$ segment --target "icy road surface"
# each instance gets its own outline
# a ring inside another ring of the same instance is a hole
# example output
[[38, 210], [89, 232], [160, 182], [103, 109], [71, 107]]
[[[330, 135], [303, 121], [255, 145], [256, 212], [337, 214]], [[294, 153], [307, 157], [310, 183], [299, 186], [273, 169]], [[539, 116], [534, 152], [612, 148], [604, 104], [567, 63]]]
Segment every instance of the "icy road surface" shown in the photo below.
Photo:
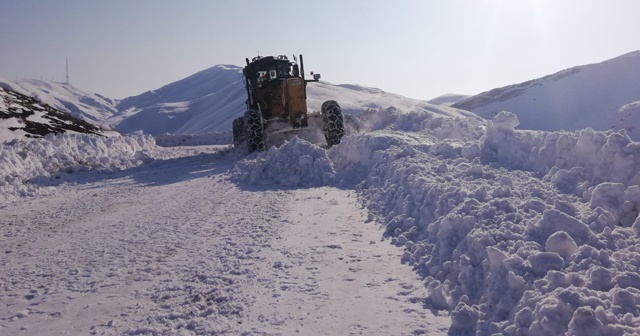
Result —
[[196, 154], [201, 150], [173, 148], [174, 157], [117, 173], [81, 173], [79, 183], [61, 184], [54, 195], [25, 199], [1, 209], [0, 226], [6, 229], [0, 237], [0, 335], [203, 335], [207, 334], [260, 335], [406, 335], [415, 334], [444, 335], [451, 322], [448, 316], [435, 316], [420, 303], [426, 295], [423, 283], [409, 267], [400, 263], [401, 250], [382, 240], [382, 230], [376, 223], [368, 221], [353, 192], [329, 187], [288, 189], [238, 185], [229, 178], [234, 162], [232, 158], [215, 154], [216, 148], [208, 146], [207, 153]]

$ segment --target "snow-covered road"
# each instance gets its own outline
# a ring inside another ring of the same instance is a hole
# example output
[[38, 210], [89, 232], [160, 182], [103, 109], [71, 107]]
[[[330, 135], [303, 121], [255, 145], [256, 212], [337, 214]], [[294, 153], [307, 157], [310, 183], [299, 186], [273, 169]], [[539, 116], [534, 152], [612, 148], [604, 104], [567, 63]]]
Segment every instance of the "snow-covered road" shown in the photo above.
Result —
[[368, 218], [352, 191], [328, 187], [288, 189], [239, 185], [229, 178], [235, 160], [217, 152], [220, 148], [206, 147], [206, 153], [195, 154], [200, 150], [173, 148], [170, 158], [116, 173], [82, 172], [77, 183], [56, 186], [56, 194], [21, 200], [2, 208], [0, 246], [0, 335], [191, 335], [196, 334], [291, 335], [363, 335], [445, 334], [451, 322], [447, 316], [435, 316], [421, 304], [426, 294], [423, 282], [409, 267], [400, 263], [401, 250], [382, 240], [382, 229]]
[[[353, 121], [361, 133], [351, 134], [329, 150], [295, 138], [278, 148], [248, 155], [218, 147], [160, 148], [151, 136], [137, 134], [112, 138], [83, 135], [52, 135], [36, 141], [13, 141], [0, 145], [0, 334], [50, 335], [61, 334], [155, 335], [232, 334], [420, 334], [540, 336], [640, 335], [640, 145], [621, 132], [545, 132], [516, 130], [517, 116], [503, 111], [486, 123], [447, 115], [446, 111], [434, 107], [435, 112], [401, 112], [394, 109], [366, 113]], [[165, 138], [167, 147], [184, 141]], [[384, 232], [391, 242], [380, 240]]]

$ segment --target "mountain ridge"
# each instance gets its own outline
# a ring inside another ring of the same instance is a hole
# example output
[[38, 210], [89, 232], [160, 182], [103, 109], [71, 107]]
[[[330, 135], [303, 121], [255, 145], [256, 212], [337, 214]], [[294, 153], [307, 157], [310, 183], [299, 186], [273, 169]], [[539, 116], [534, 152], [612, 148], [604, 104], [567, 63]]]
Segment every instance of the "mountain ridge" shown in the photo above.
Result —
[[[230, 65], [217, 65], [155, 90], [148, 91], [138, 96], [125, 98], [118, 105], [119, 113], [108, 121], [125, 133], [140, 131], [151, 134], [172, 133], [183, 133], [188, 134], [230, 131], [234, 119], [242, 115], [246, 108], [246, 92], [242, 78], [242, 67]], [[307, 103], [309, 112], [320, 111], [322, 103], [328, 100], [337, 100], [345, 114], [357, 114], [370, 110], [378, 110], [393, 107], [405, 112], [425, 110], [444, 115], [453, 115], [462, 117], [477, 118], [474, 114], [445, 106], [438, 106], [378, 89], [354, 84], [333, 84], [323, 81], [309, 83], [307, 87], [308, 96]]]
[[[471, 111], [486, 119], [490, 119], [499, 112], [505, 110], [516, 114], [520, 121], [520, 128], [527, 129], [551, 131], [564, 130], [577, 130], [589, 127], [598, 130], [614, 129], [612, 130], [629, 129], [627, 122], [618, 117], [618, 112], [623, 106], [640, 100], [640, 64], [640, 51], [634, 51], [599, 63], [577, 66], [535, 79], [487, 91], [463, 100], [451, 106]], [[640, 134], [632, 134], [636, 139], [640, 139]]]
[[[598, 130], [625, 130], [634, 140], [640, 140], [640, 118], [636, 102], [640, 101], [640, 62], [640, 51], [634, 51], [599, 63], [577, 66], [535, 79], [490, 90], [471, 97], [454, 94], [446, 94], [427, 101], [408, 98], [376, 88], [353, 84], [333, 84], [323, 81], [308, 84], [308, 108], [310, 112], [319, 111], [322, 102], [332, 99], [338, 101], [346, 115], [394, 107], [404, 112], [425, 110], [445, 115], [490, 119], [499, 112], [504, 110], [515, 113], [520, 121], [520, 128], [547, 131], [584, 129], [588, 127]], [[125, 133], [140, 131], [150, 134], [175, 133], [192, 134], [229, 131], [233, 120], [245, 111], [246, 94], [242, 79], [242, 66], [219, 64], [153, 90], [119, 100], [110, 99], [99, 94], [80, 89], [68, 84], [35, 80], [23, 80], [15, 83], [0, 79], [0, 86], [20, 92], [82, 119], [98, 124], [106, 124]]]

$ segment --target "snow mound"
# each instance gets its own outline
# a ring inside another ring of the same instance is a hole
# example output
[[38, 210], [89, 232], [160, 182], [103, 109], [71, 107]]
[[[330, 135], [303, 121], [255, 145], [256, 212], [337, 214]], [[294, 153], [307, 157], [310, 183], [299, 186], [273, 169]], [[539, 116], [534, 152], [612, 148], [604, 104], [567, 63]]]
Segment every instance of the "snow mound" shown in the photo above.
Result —
[[629, 135], [635, 139], [640, 139], [640, 129], [638, 129], [640, 122], [640, 101], [635, 101], [637, 102], [630, 103], [623, 106], [617, 111], [615, 118], [615, 123], [613, 126], [613, 130], [619, 131], [620, 130], [625, 130]]
[[288, 187], [323, 185], [329, 184], [335, 174], [333, 166], [325, 150], [315, 145], [296, 137], [279, 148], [271, 147], [267, 152], [254, 153], [239, 161], [236, 164], [234, 177], [239, 181], [250, 184], [269, 185], [273, 184]]
[[71, 173], [96, 169], [121, 170], [142, 164], [152, 159], [159, 151], [152, 136], [132, 135], [109, 138], [95, 135], [81, 134], [50, 134], [41, 139], [28, 141], [22, 140], [14, 140], [0, 145], [0, 204], [21, 196], [33, 196], [47, 191], [33, 183], [42, 180], [59, 178], [61, 173]]

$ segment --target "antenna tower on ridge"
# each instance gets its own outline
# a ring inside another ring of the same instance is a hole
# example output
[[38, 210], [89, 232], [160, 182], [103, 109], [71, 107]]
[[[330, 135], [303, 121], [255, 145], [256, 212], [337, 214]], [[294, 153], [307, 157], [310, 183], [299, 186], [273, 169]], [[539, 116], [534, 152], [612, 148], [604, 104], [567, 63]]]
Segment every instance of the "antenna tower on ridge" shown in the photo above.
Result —
[[68, 60], [68, 56], [66, 59], [66, 69], [65, 84], [69, 84], [69, 75]]

